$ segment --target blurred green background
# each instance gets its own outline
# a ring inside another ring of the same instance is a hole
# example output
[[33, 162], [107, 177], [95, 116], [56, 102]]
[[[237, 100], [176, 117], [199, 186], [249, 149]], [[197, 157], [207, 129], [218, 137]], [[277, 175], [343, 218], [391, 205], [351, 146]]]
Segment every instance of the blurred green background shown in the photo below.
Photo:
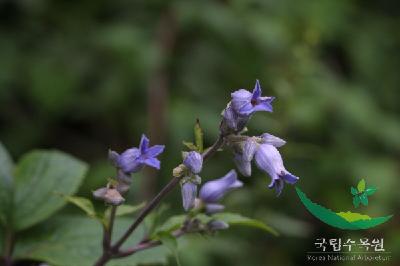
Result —
[[[331, 228], [309, 215], [296, 196], [294, 188], [287, 186], [279, 199], [266, 187], [270, 179], [256, 169], [251, 178], [241, 178], [247, 186], [224, 199], [228, 209], [265, 221], [282, 232], [278, 238], [251, 229], [233, 228], [212, 238], [195, 238], [182, 241], [181, 256], [182, 264], [194, 266], [213, 265], [306, 265], [306, 252], [314, 250], [315, 238], [384, 237], [385, 248], [392, 253], [392, 261], [385, 265], [400, 265], [399, 191], [400, 181], [400, 74], [400, 22], [398, 1], [325, 0], [315, 1], [155, 1], [102, 0], [88, 1], [9, 0], [0, 2], [0, 137], [15, 159], [32, 148], [56, 148], [70, 153], [90, 163], [90, 172], [78, 195], [89, 196], [92, 190], [104, 184], [114, 170], [106, 161], [108, 148], [120, 151], [138, 144], [141, 134], [146, 133], [154, 144], [165, 144], [167, 148], [162, 157], [162, 169], [158, 172], [148, 170], [141, 176], [136, 176], [129, 202], [138, 202], [151, 196], [170, 178], [172, 168], [179, 163], [183, 140], [191, 140], [194, 121], [199, 118], [205, 132], [206, 144], [210, 145], [218, 135], [219, 114], [230, 99], [230, 93], [239, 88], [253, 89], [256, 78], [260, 80], [265, 95], [276, 96], [273, 113], [257, 113], [249, 124], [249, 134], [257, 135], [267, 131], [288, 141], [281, 150], [287, 169], [302, 178], [298, 184], [309, 197], [334, 210], [352, 210], [350, 187], [364, 177], [368, 184], [379, 188], [367, 208], [356, 210], [374, 216], [395, 214], [391, 221], [374, 229], [352, 233]], [[208, 163], [202, 174], [203, 180], [220, 177], [234, 166], [229, 151], [224, 151]], [[168, 199], [170, 214], [182, 213], [180, 193], [177, 189]], [[356, 265], [348, 262], [336, 265]], [[63, 211], [77, 211], [71, 207]]]

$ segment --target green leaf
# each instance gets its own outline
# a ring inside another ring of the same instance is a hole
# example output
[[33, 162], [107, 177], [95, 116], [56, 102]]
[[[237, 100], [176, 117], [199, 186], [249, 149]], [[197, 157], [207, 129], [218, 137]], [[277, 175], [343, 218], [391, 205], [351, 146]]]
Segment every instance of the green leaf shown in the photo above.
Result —
[[186, 146], [189, 150], [198, 151], [198, 149], [194, 143], [190, 142], [182, 141], [184, 142], [182, 142], [184, 146]]
[[172, 234], [165, 232], [160, 232], [157, 236], [160, 240], [162, 243], [164, 245], [173, 253], [176, 260], [178, 266], [180, 266], [180, 262], [178, 252], [178, 244], [177, 240]]
[[88, 216], [93, 218], [97, 216], [97, 215], [92, 202], [88, 199], [83, 197], [71, 196], [63, 196], [64, 199], [70, 203], [71, 203], [78, 207], [85, 212]]
[[165, 232], [169, 233], [181, 227], [181, 226], [184, 222], [187, 216], [185, 215], [175, 215], [177, 216], [172, 216], [167, 219], [164, 223], [155, 230], [155, 235], [157, 235], [161, 233], [161, 232]]
[[12, 206], [12, 194], [13, 180], [12, 171], [14, 167], [12, 160], [5, 147], [4, 147], [0, 141], [0, 224], [5, 225], [8, 221], [10, 217], [10, 213]]
[[[16, 259], [27, 259], [31, 260], [44, 261], [51, 265], [58, 266], [92, 266], [101, 254], [102, 232], [102, 226], [94, 220], [87, 217], [77, 216], [56, 216], [37, 226], [28, 231], [22, 232], [16, 245], [14, 255]], [[166, 264], [168, 255], [170, 254], [169, 250], [163, 246], [159, 246], [154, 248], [142, 251], [137, 253], [133, 256], [110, 261], [106, 266], [118, 266], [153, 265]], [[126, 218], [120, 218], [115, 221], [113, 240], [121, 236], [128, 226], [132, 223], [132, 219]], [[128, 239], [125, 247], [131, 247], [140, 241], [145, 234], [144, 226], [140, 226]]]
[[364, 191], [366, 186], [365, 180], [363, 179], [361, 180], [360, 180], [357, 186], [358, 192], [360, 193]]
[[377, 190], [378, 189], [374, 187], [370, 187], [366, 189], [365, 192], [367, 196], [373, 195]]
[[[146, 204], [146, 202], [142, 202], [142, 203], [135, 205], [128, 205], [126, 204], [118, 206], [116, 213], [116, 216], [122, 216], [134, 213], [143, 208]], [[110, 207], [106, 209], [105, 216], [108, 217], [110, 216], [111, 208], [112, 207]]]
[[255, 219], [245, 217], [239, 214], [231, 213], [220, 213], [213, 215], [214, 219], [223, 221], [229, 224], [230, 225], [236, 225], [247, 226], [257, 228], [263, 230], [272, 234], [276, 236], [280, 235], [279, 234], [276, 230], [271, 227], [267, 225], [263, 222]]
[[203, 152], [203, 132], [198, 119], [197, 120], [195, 124], [194, 129], [195, 143], [199, 152]]
[[366, 194], [364, 192], [361, 196], [360, 194], [360, 199], [361, 203], [365, 206], [368, 206], [368, 199]]
[[354, 196], [358, 194], [358, 190], [356, 188], [352, 187], [351, 188], [351, 194]]
[[353, 197], [353, 204], [355, 208], [358, 208], [361, 201], [358, 195], [357, 195]]
[[49, 217], [65, 205], [67, 202], [56, 194], [71, 195], [75, 193], [82, 181], [87, 168], [85, 163], [59, 151], [46, 151], [41, 150], [28, 153], [20, 161], [15, 170], [14, 206], [18, 206], [14, 208], [13, 219], [13, 226], [16, 231], [24, 229], [44, 220]]

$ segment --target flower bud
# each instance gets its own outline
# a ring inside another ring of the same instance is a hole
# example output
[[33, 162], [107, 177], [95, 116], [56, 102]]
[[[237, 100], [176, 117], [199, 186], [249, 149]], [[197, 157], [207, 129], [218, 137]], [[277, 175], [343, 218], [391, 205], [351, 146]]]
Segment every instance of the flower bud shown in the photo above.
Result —
[[190, 181], [186, 181], [182, 186], [181, 190], [183, 206], [184, 210], [187, 211], [194, 207], [197, 194], [197, 185], [194, 183]]
[[93, 192], [93, 196], [97, 199], [104, 200], [104, 202], [105, 202], [112, 205], [121, 205], [125, 200], [118, 191], [117, 189], [111, 188], [100, 188]]
[[203, 159], [200, 153], [193, 151], [192, 151], [188, 153], [183, 162], [183, 163], [191, 172], [195, 174], [199, 174], [200, 173], [202, 169]]

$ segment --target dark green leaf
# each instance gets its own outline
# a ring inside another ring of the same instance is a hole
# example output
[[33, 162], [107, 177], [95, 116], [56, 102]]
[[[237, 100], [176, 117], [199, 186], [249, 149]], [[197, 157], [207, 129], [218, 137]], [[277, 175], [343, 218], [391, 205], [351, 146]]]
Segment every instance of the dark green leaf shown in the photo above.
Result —
[[[142, 203], [135, 205], [128, 205], [126, 204], [118, 206], [116, 213], [116, 216], [122, 216], [134, 213], [143, 208], [146, 204], [147, 203], [143, 202]], [[106, 217], [109, 217], [111, 209], [112, 208], [107, 208], [105, 214]]]
[[16, 230], [21, 230], [29, 227], [47, 218], [66, 204], [66, 201], [55, 194], [71, 195], [76, 192], [83, 178], [87, 168], [85, 163], [59, 151], [33, 151], [24, 156], [16, 167], [15, 176], [15, 190], [14, 205], [19, 207], [14, 209], [13, 218], [13, 225]]
[[158, 234], [161, 232], [167, 232], [169, 233], [181, 227], [185, 220], [187, 216], [185, 215], [175, 215], [177, 216], [172, 216], [167, 220], [159, 227], [156, 229], [156, 233], [154, 234]]
[[[54, 266], [92, 266], [101, 254], [102, 232], [102, 226], [94, 220], [86, 217], [70, 216], [61, 216], [50, 219], [26, 232], [22, 232], [15, 249], [15, 259], [29, 259], [33, 260], [44, 261]], [[171, 253], [165, 247], [161, 246], [139, 252], [133, 256], [115, 260], [108, 263], [107, 266], [128, 266], [155, 264], [165, 264], [167, 256]], [[132, 221], [132, 219], [126, 218], [120, 218], [115, 221], [113, 239], [117, 239], [126, 229]], [[131, 236], [124, 247], [131, 247], [140, 241], [145, 234], [144, 227], [140, 226]]]
[[71, 196], [63, 196], [65, 200], [69, 201], [68, 202], [73, 204], [78, 207], [85, 212], [88, 216], [93, 218], [96, 217], [96, 213], [92, 202], [88, 199], [83, 197]]
[[160, 240], [162, 243], [164, 245], [173, 253], [176, 260], [178, 266], [180, 266], [180, 262], [178, 252], [178, 244], [177, 240], [172, 234], [165, 232], [160, 232], [157, 236]]
[[351, 188], [351, 194], [354, 196], [358, 194], [358, 190], [356, 188], [352, 187]]
[[260, 229], [261, 229], [272, 234], [276, 236], [280, 235], [279, 234], [276, 230], [271, 227], [267, 225], [263, 222], [255, 219], [245, 217], [239, 214], [231, 213], [220, 213], [213, 215], [213, 218], [223, 221], [229, 224], [230, 225], [237, 225], [253, 227]]

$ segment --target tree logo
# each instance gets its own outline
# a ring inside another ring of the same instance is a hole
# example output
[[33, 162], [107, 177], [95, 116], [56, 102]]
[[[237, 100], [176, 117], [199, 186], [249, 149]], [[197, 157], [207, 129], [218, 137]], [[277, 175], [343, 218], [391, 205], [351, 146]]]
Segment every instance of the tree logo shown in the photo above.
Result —
[[[365, 214], [347, 211], [348, 212], [335, 212], [316, 203], [310, 200], [302, 190], [298, 187], [296, 187], [297, 194], [303, 204], [311, 214], [323, 222], [333, 227], [346, 230], [359, 230], [368, 229], [384, 223], [390, 219], [394, 215], [390, 215], [378, 217], [371, 217]], [[378, 189], [374, 187], [366, 187], [366, 181], [362, 179], [357, 183], [357, 188], [351, 187], [350, 191], [353, 197], [353, 206], [357, 209], [361, 204], [368, 207], [369, 201], [368, 197], [374, 194]]]

